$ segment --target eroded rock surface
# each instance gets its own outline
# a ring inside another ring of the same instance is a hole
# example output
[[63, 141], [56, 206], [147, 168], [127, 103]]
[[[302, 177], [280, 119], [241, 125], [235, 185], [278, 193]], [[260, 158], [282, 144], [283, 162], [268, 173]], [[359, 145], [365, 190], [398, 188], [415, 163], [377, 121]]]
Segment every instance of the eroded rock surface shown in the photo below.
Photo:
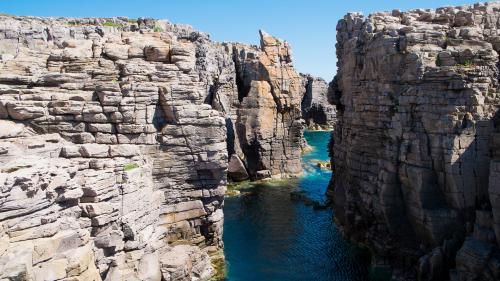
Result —
[[[226, 188], [227, 153], [225, 118], [205, 102], [214, 77], [219, 75], [219, 64], [232, 69], [232, 58], [210, 41], [207, 36], [188, 27], [160, 21], [142, 20], [131, 22], [125, 19], [49, 19], [0, 16], [0, 140], [0, 280], [206, 280], [213, 272], [208, 253], [214, 253], [222, 246], [223, 198]], [[180, 262], [171, 260], [176, 256], [181, 257]]]
[[339, 122], [334, 135], [332, 163], [334, 167], [332, 190], [337, 217], [347, 236], [368, 245], [375, 253], [374, 265], [393, 267], [393, 278], [407, 280], [500, 280], [500, 251], [499, 104], [499, 67], [500, 35], [499, 31], [500, 3], [489, 3], [470, 6], [373, 14], [366, 18], [359, 14], [349, 14], [337, 24], [337, 41], [338, 71], [330, 97], [337, 105]]
[[331, 129], [334, 127], [336, 120], [335, 106], [331, 105], [328, 101], [327, 95], [329, 86], [327, 82], [320, 78], [306, 74], [302, 74], [303, 82], [305, 90], [305, 93], [301, 104], [302, 116], [305, 121], [307, 128], [312, 130]]
[[147, 19], [131, 20], [124, 18], [96, 19], [56, 19], [0, 16], [0, 280], [207, 280], [214, 272], [209, 256], [222, 248], [223, 198], [226, 190], [227, 172], [236, 180], [300, 174], [300, 150], [303, 145], [300, 103], [304, 92], [299, 74], [293, 69], [289, 45], [261, 32], [261, 48], [236, 44], [219, 44], [211, 42], [207, 35], [194, 30], [188, 26]]
[[[228, 149], [230, 157], [237, 157], [244, 163], [250, 178], [255, 179], [274, 177], [287, 177], [301, 174], [300, 153], [304, 143], [303, 135], [304, 121], [301, 117], [301, 101], [305, 91], [300, 75], [293, 68], [290, 45], [262, 31], [260, 33], [261, 47], [244, 45], [236, 43], [224, 44], [227, 53], [231, 54], [235, 64], [236, 72], [235, 81], [231, 83], [226, 82], [228, 77], [220, 77], [217, 81], [217, 93], [212, 96], [212, 106], [225, 113], [228, 127]], [[229, 176], [234, 180], [239, 180], [239, 173], [233, 176], [230, 172]]]

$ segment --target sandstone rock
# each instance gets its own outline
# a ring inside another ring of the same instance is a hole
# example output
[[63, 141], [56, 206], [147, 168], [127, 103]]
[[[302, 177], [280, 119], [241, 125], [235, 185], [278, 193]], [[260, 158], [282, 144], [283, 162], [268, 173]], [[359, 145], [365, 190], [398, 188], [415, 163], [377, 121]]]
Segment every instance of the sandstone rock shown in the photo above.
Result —
[[[265, 177], [285, 177], [297, 175], [301, 172], [300, 157], [300, 148], [303, 144], [303, 133], [304, 125], [300, 118], [300, 104], [305, 91], [300, 76], [293, 68], [291, 57], [291, 47], [286, 43], [274, 38], [261, 30], [261, 47], [259, 48], [237, 44], [227, 45], [226, 49], [235, 61], [238, 76], [234, 78], [238, 91], [231, 90], [220, 86], [221, 92], [212, 97], [212, 106], [226, 113], [226, 121], [228, 128], [228, 138], [229, 154], [234, 153], [244, 161], [250, 178], [257, 178], [257, 171], [262, 168], [271, 172]], [[218, 81], [223, 85], [230, 84], [230, 81]]]
[[5, 120], [0, 120], [0, 128], [3, 128], [0, 132], [0, 139], [6, 138], [10, 138], [24, 136], [26, 135], [26, 130], [25, 126], [21, 123], [16, 123], [11, 121]]
[[160, 257], [160, 263], [162, 264], [161, 271], [164, 280], [205, 280], [212, 275], [213, 271], [208, 255], [195, 246], [181, 245], [172, 248], [172, 250]]

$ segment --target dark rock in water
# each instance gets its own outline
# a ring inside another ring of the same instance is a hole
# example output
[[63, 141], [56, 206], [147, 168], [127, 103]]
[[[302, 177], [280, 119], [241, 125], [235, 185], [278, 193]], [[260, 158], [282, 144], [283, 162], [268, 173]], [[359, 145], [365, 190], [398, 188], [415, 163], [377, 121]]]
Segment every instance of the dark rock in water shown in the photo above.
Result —
[[290, 198], [295, 201], [299, 201], [302, 202], [307, 205], [313, 205], [314, 203], [314, 201], [312, 199], [308, 198], [306, 194], [302, 191], [294, 191], [290, 192]]
[[243, 163], [239, 157], [235, 154], [233, 154], [230, 159], [228, 166], [228, 177], [234, 181], [238, 182], [246, 180], [250, 177], [249, 176], [245, 167]]
[[331, 163], [327, 161], [318, 161], [316, 164], [317, 167], [323, 169], [331, 169]]
[[346, 236], [367, 244], [373, 251], [375, 261], [392, 265], [394, 279], [413, 280], [420, 276], [421, 280], [441, 280], [449, 277], [452, 267], [453, 280], [499, 280], [500, 276], [493, 269], [497, 261], [492, 253], [500, 251], [500, 100], [498, 79], [500, 42], [497, 22], [500, 15], [500, 4], [491, 2], [466, 6], [402, 12], [377, 13], [367, 17], [354, 13], [346, 15], [337, 25], [337, 53], [339, 70], [330, 88], [329, 98], [337, 107], [338, 120], [331, 147], [334, 177], [331, 184], [336, 218], [341, 224]]
[[303, 203], [308, 206], [312, 206], [314, 210], [322, 210], [326, 209], [330, 207], [328, 203], [326, 202], [322, 202], [309, 198], [307, 194], [303, 191], [294, 191], [290, 192], [290, 198], [294, 201], [299, 201]]

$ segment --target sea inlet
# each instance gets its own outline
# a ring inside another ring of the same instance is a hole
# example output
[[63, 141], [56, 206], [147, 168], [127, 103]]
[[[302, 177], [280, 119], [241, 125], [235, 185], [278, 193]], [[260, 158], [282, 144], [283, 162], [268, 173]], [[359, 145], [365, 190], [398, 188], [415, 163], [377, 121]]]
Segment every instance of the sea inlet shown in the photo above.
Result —
[[241, 195], [229, 197], [225, 200], [224, 242], [228, 281], [276, 281], [280, 280], [297, 281], [312, 280], [316, 281], [349, 280], [368, 280], [368, 273], [359, 248], [347, 242], [342, 236], [333, 219], [333, 210], [327, 206], [326, 190], [332, 174], [331, 170], [319, 167], [318, 163], [323, 163], [329, 161], [327, 146], [330, 138], [330, 131], [305, 131], [305, 137], [312, 150], [303, 154], [304, 175], [300, 178], [291, 180], [271, 181], [249, 184], [241, 190]]

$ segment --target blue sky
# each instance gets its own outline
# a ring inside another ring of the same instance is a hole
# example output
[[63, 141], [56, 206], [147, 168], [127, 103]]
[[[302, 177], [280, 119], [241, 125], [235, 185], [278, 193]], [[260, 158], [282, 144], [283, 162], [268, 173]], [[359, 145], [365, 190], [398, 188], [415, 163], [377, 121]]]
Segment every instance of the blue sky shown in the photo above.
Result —
[[169, 20], [175, 23], [187, 23], [202, 31], [209, 33], [212, 39], [218, 41], [235, 41], [254, 44], [259, 43], [258, 30], [263, 29], [280, 38], [285, 39], [292, 44], [295, 66], [301, 72], [305, 72], [331, 80], [336, 71], [335, 46], [335, 29], [337, 21], [350, 11], [362, 12], [366, 15], [375, 11], [389, 11], [393, 9], [434, 8], [442, 6], [468, 4], [476, 2], [468, 0], [415, 0], [407, 1], [371, 0], [349, 0], [345, 1], [331, 0], [252, 0], [248, 1], [232, 0], [150, 0], [143, 1], [122, 0], [0, 0], [0, 13], [6, 13], [20, 15], [46, 16], [97, 17], [126, 16], [131, 18], [150, 17]]

